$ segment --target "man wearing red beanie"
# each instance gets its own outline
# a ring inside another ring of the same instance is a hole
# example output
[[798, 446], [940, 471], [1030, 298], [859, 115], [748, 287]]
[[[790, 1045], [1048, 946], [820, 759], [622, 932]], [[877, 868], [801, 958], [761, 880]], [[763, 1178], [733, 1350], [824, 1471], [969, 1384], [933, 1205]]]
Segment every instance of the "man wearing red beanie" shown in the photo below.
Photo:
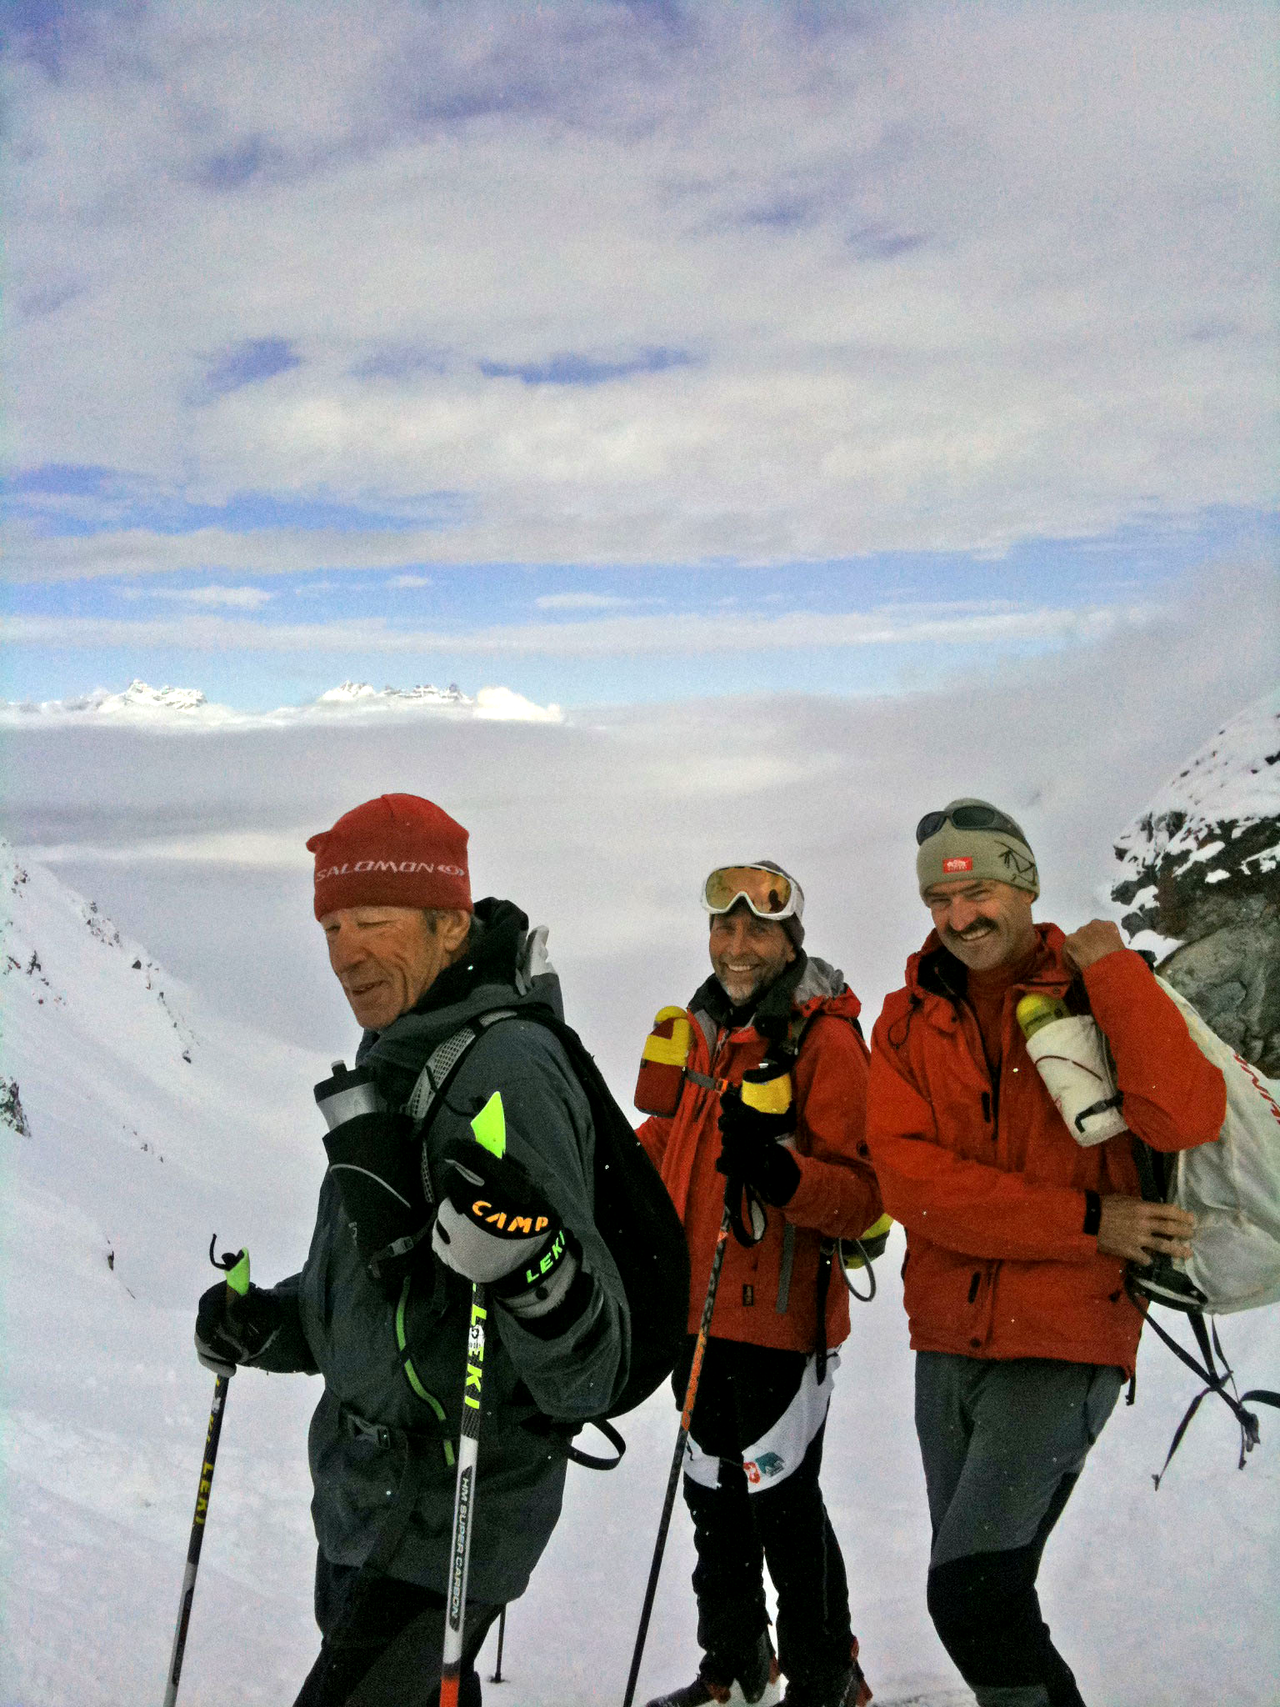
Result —
[[466, 831], [432, 801], [396, 793], [363, 803], [306, 844], [315, 857], [315, 914], [326, 936], [330, 963], [364, 1032], [353, 1074], [340, 1067], [315, 1093], [327, 1120], [329, 1161], [310, 1252], [302, 1271], [228, 1311], [225, 1283], [201, 1299], [196, 1349], [210, 1367], [320, 1372], [326, 1381], [309, 1438], [318, 1552], [315, 1600], [323, 1647], [294, 1707], [435, 1707], [439, 1680], [472, 1281], [486, 1286], [489, 1306], [483, 1377], [483, 1421], [472, 1529], [460, 1702], [477, 1707], [482, 1697], [473, 1659], [502, 1606], [523, 1591], [559, 1515], [567, 1457], [553, 1446], [556, 1423], [572, 1426], [609, 1408], [627, 1375], [630, 1318], [616, 1266], [592, 1219], [594, 1127], [590, 1103], [557, 1033], [531, 1016], [535, 1008], [562, 1018], [558, 981], [545, 958], [545, 938], [509, 900], [471, 900]]

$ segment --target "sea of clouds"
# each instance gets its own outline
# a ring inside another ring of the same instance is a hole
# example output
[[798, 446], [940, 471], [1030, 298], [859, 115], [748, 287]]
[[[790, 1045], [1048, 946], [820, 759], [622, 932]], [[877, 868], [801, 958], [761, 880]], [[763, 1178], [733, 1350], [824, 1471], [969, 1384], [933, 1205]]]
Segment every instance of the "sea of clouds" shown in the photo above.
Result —
[[1113, 841], [1214, 729], [1277, 681], [1276, 577], [1256, 566], [1207, 574], [1155, 623], [1081, 648], [909, 695], [871, 699], [766, 695], [696, 701], [573, 712], [559, 722], [487, 721], [408, 710], [403, 715], [187, 728], [31, 718], [5, 730], [4, 833], [30, 856], [51, 863], [213, 1001], [275, 1034], [316, 1048], [346, 1047], [351, 1020], [322, 960], [304, 841], [360, 799], [405, 790], [433, 797], [470, 829], [474, 893], [510, 895], [550, 931], [572, 1018], [620, 1084], [629, 1082], [638, 1043], [658, 1005], [687, 995], [704, 974], [705, 942], [697, 885], [713, 863], [771, 856], [795, 872], [807, 891], [808, 947], [841, 966], [873, 1016], [929, 923], [915, 891], [913, 826], [922, 812], [962, 793], [993, 798], [1022, 821], [1038, 854], [1044, 887], [1041, 914], [1071, 926], [1096, 913], [1116, 866]]

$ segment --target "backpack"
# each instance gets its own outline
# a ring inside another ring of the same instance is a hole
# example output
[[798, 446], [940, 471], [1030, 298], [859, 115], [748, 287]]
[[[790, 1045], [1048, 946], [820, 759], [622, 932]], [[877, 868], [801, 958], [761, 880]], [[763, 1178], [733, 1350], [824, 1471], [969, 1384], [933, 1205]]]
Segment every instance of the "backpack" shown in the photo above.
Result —
[[1280, 1301], [1280, 1083], [1266, 1078], [1225, 1043], [1172, 985], [1157, 977], [1158, 984], [1180, 1012], [1197, 1047], [1223, 1073], [1227, 1094], [1226, 1115], [1217, 1141], [1165, 1156], [1134, 1138], [1134, 1151], [1145, 1199], [1173, 1203], [1195, 1214], [1198, 1225], [1192, 1256], [1178, 1265], [1165, 1258], [1143, 1271], [1130, 1270], [1127, 1286], [1134, 1299], [1175, 1309], [1187, 1316], [1200, 1352], [1199, 1362], [1147, 1312], [1147, 1321], [1158, 1336], [1205, 1384], [1178, 1426], [1161, 1472], [1154, 1479], [1157, 1486], [1203, 1398], [1214, 1392], [1229, 1405], [1241, 1428], [1240, 1468], [1259, 1438], [1258, 1418], [1246, 1408], [1251, 1400], [1280, 1407], [1280, 1393], [1258, 1388], [1237, 1397], [1216, 1327], [1204, 1319]]
[[[690, 1277], [689, 1256], [683, 1228], [662, 1180], [577, 1032], [540, 1003], [481, 1014], [439, 1045], [427, 1062], [405, 1108], [424, 1139], [433, 1107], [443, 1096], [473, 1044], [491, 1025], [516, 1017], [539, 1023], [557, 1038], [588, 1101], [594, 1129], [594, 1222], [616, 1265], [629, 1309], [631, 1336], [629, 1371], [620, 1392], [607, 1409], [589, 1420], [612, 1443], [616, 1456], [609, 1460], [581, 1452], [564, 1439], [565, 1453], [575, 1462], [597, 1469], [614, 1468], [625, 1450], [625, 1442], [608, 1421], [635, 1409], [669, 1377], [686, 1345]], [[536, 1417], [530, 1426], [554, 1435], [586, 1425], [564, 1425]]]

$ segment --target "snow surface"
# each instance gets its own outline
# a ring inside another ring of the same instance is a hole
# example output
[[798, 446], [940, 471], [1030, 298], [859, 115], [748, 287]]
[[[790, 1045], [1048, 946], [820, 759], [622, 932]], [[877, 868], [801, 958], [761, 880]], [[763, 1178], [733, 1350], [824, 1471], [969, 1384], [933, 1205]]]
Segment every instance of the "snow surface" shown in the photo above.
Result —
[[[0, 1268], [4, 1306], [4, 1627], [0, 1707], [129, 1707], [161, 1700], [212, 1388], [190, 1349], [195, 1299], [214, 1278], [204, 1258], [212, 1232], [222, 1249], [246, 1243], [263, 1282], [295, 1269], [305, 1253], [323, 1160], [311, 1090], [329, 1062], [218, 1017], [52, 874], [0, 850], [0, 890], [8, 957], [3, 963], [4, 1072], [18, 1083], [31, 1135], [0, 1127], [4, 1187]], [[1150, 1482], [1194, 1387], [1154, 1341], [1140, 1355], [1137, 1406], [1117, 1410], [1048, 1549], [1041, 1581], [1048, 1617], [1092, 1707], [1274, 1707], [1280, 1699], [1280, 1421], [1262, 1412], [1263, 1440], [1243, 1475], [1236, 1470], [1236, 1434], [1223, 1406], [1203, 1405], [1159, 1494]], [[317, 1382], [241, 1371], [230, 1391], [180, 1697], [184, 1707], [266, 1706], [290, 1701], [315, 1654], [305, 1434]], [[828, 1431], [824, 1488], [849, 1567], [855, 1623], [879, 1707], [955, 1707], [969, 1699], [932, 1632], [923, 1601], [929, 1529], [911, 1419], [911, 1364], [896, 1277], [896, 1238], [871, 1307], [856, 1306]], [[486, 1700], [510, 1707], [575, 1707], [621, 1700], [677, 1420], [661, 1393], [624, 1424], [630, 1452], [609, 1477], [571, 1469], [564, 1515], [526, 1596], [510, 1609], [503, 1686], [486, 1687]], [[679, 1503], [641, 1678], [640, 1700], [694, 1674], [689, 1528]], [[1280, 1387], [1280, 1338], [1273, 1309], [1230, 1320], [1225, 1336], [1246, 1384]]]
[[63, 701], [29, 702], [0, 701], [0, 726], [77, 722], [83, 720], [170, 729], [249, 728], [332, 721], [335, 716], [417, 714], [425, 711], [475, 717], [479, 720], [557, 722], [564, 716], [558, 705], [541, 706], [505, 686], [482, 687], [473, 698], [452, 685], [444, 690], [428, 684], [402, 689], [349, 681], [325, 692], [309, 704], [253, 714], [210, 702], [201, 690], [166, 686], [156, 689], [137, 678], [119, 694], [100, 688], [85, 696]]

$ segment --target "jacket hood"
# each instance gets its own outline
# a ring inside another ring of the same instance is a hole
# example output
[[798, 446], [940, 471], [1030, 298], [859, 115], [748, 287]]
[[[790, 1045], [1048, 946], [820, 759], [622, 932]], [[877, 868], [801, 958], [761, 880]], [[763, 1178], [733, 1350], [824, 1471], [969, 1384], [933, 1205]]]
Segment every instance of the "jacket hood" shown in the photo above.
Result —
[[380, 1032], [366, 1031], [357, 1052], [356, 1062], [409, 1071], [416, 1075], [435, 1046], [477, 1016], [496, 1008], [549, 1007], [558, 1019], [564, 1019], [559, 980], [546, 954], [547, 927], [539, 926], [530, 931], [527, 915], [511, 901], [488, 897], [476, 904], [464, 956], [440, 974], [415, 1006]]
[[[936, 930], [931, 930], [921, 949], [909, 957], [906, 967], [905, 984], [910, 995], [918, 1001], [928, 996], [938, 996], [956, 1002], [964, 997], [967, 985], [968, 971], [964, 964], [942, 944]], [[1052, 988], [1057, 993], [1063, 993], [1075, 977], [1062, 958], [1064, 933], [1053, 923], [1034, 924], [1039, 946], [1030, 971], [1022, 981], [1025, 985]]]

